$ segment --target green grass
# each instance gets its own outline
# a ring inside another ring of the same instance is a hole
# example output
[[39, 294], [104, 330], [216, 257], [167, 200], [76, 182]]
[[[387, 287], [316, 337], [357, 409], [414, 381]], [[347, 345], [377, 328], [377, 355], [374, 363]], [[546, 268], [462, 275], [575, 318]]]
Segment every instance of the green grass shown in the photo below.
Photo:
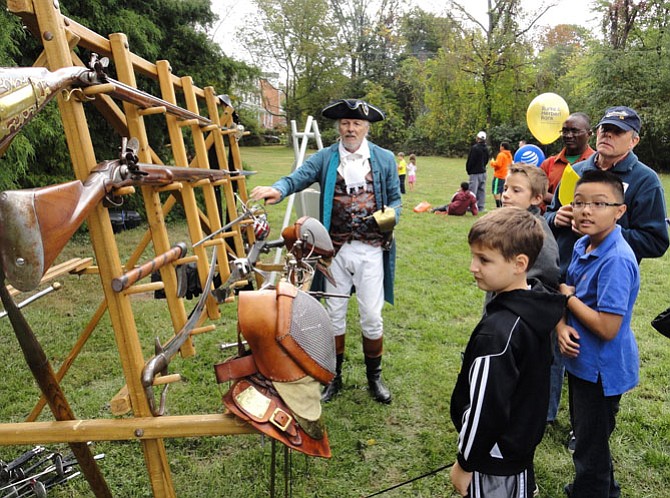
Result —
[[[412, 208], [424, 199], [435, 205], [445, 203], [466, 177], [463, 160], [419, 156], [416, 189], [404, 196], [402, 220], [396, 231], [398, 250], [395, 306], [384, 308], [385, 332], [384, 378], [395, 398], [389, 407], [373, 402], [367, 392], [355, 302], [352, 302], [344, 373], [345, 391], [324, 409], [333, 457], [329, 460], [309, 458], [293, 453], [293, 497], [361, 497], [423, 474], [454, 461], [457, 437], [449, 418], [449, 399], [460, 364], [460, 355], [481, 312], [483, 296], [468, 272], [469, 253], [465, 235], [475, 218], [412, 213]], [[641, 385], [624, 396], [612, 444], [617, 475], [626, 497], [666, 497], [670, 488], [670, 392], [670, 343], [648, 325], [652, 317], [670, 305], [669, 290], [670, 261], [667, 256], [642, 263], [642, 286], [633, 320], [641, 355]], [[271, 443], [255, 435], [165, 440], [175, 487], [178, 497], [267, 497]], [[102, 299], [96, 276], [63, 278], [64, 288], [24, 310], [56, 369]], [[124, 382], [110, 321], [105, 316], [62, 386], [77, 415], [82, 418], [112, 418], [108, 402]], [[217, 343], [235, 341], [235, 305], [226, 305], [215, 332], [197, 337], [197, 356], [185, 360], [175, 359], [169, 370], [182, 373], [187, 382], [171, 386], [168, 402], [169, 414], [213, 413], [221, 410], [221, 393], [212, 376], [212, 365], [226, 357], [217, 349]], [[0, 321], [3, 388], [0, 392], [0, 421], [22, 421], [36, 401], [37, 392], [7, 320]], [[107, 455], [100, 465], [116, 497], [152, 496], [141, 449], [136, 442], [100, 442], [94, 447]], [[557, 425], [548, 431], [537, 452], [536, 469], [542, 497], [560, 497], [574, 470], [565, 445], [568, 428], [566, 399], [564, 395]], [[282, 147], [242, 148], [242, 157], [248, 168], [259, 171], [248, 183], [252, 186], [270, 183], [291, 169], [293, 150]], [[133, 308], [146, 357], [151, 355], [153, 336], [167, 337], [171, 331], [164, 301], [155, 301], [149, 296], [134, 296]], [[391, 497], [454, 497], [446, 470], [383, 495]], [[49, 496], [91, 496], [85, 481], [79, 478]], [[78, 237], [67, 246], [64, 257], [93, 255], [85, 237]], [[142, 233], [140, 229], [117, 235], [120, 253], [127, 254]], [[285, 204], [268, 207], [273, 237], [278, 236]], [[0, 459], [7, 461], [19, 454], [24, 448], [0, 447]], [[184, 226], [170, 226], [172, 242], [184, 240]], [[282, 496], [281, 468], [277, 494]], [[669, 191], [670, 176], [662, 178]], [[489, 194], [488, 209], [495, 204]]]

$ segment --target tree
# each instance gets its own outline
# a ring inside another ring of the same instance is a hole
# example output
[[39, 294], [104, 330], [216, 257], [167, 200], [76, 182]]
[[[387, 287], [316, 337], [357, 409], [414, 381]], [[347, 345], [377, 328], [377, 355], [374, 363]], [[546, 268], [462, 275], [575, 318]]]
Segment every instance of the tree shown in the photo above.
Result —
[[[208, 0], [129, 0], [125, 1], [81, 0], [69, 0], [61, 6], [64, 14], [96, 32], [106, 35], [115, 32], [123, 32], [128, 35], [131, 51], [151, 61], [165, 59], [169, 60], [176, 75], [192, 75], [197, 86], [213, 85], [221, 94], [230, 91], [234, 84], [258, 74], [253, 68], [224, 56], [219, 46], [207, 39], [206, 30], [215, 19]], [[68, 152], [56, 103], [52, 102], [17, 136], [4, 157], [14, 166], [10, 169], [1, 168], [0, 183], [3, 187], [32, 187], [71, 179], [72, 173]], [[42, 50], [38, 40], [23, 30], [19, 18], [9, 13], [4, 9], [0, 9], [0, 19], [3, 29], [0, 35], [0, 56], [4, 66], [31, 66]], [[86, 106], [93, 143], [99, 158], [116, 157], [118, 145], [112, 131], [91, 106]], [[168, 140], [165, 127], [149, 127], [151, 145], [160, 150]], [[158, 86], [143, 78], [138, 78], [138, 87], [158, 95]], [[79, 54], [85, 60], [88, 54]], [[6, 0], [0, 4], [6, 8]]]
[[535, 71], [535, 89], [548, 89], [560, 95], [568, 95], [571, 91], [572, 82], [566, 76], [572, 67], [593, 42], [593, 37], [586, 28], [575, 25], [560, 24], [541, 33], [539, 41], [539, 51], [536, 58]]
[[[465, 23], [460, 24], [463, 38], [468, 41], [471, 50], [463, 55], [460, 62], [461, 70], [470, 74], [481, 82], [487, 128], [493, 124], [495, 85], [498, 77], [526, 63], [523, 57], [518, 57], [517, 52], [525, 37], [538, 20], [554, 5], [541, 6], [533, 13], [527, 14], [521, 9], [521, 0], [488, 0], [487, 23], [482, 22], [464, 6], [453, 0], [449, 3], [453, 11], [448, 15], [456, 21], [464, 20], [474, 27], [470, 28]], [[518, 22], [528, 19], [522, 26]]]
[[389, 82], [397, 66], [399, 45], [399, 26], [401, 6], [406, 0], [382, 0], [372, 8], [370, 2], [366, 0], [329, 0], [336, 21], [338, 25], [339, 37], [342, 41], [349, 59], [349, 76], [353, 82], [362, 81], [367, 79], [379, 82]]
[[635, 2], [632, 0], [616, 0], [612, 2], [601, 1], [600, 6], [600, 10], [605, 12], [602, 22], [602, 28], [609, 42], [610, 47], [617, 50], [625, 48], [630, 34], [634, 27], [636, 19], [647, 10], [652, 2], [643, 1]]
[[337, 84], [337, 76], [339, 72], [340, 45], [337, 39], [337, 29], [330, 12], [327, 0], [254, 0], [259, 12], [259, 24], [245, 27], [245, 31], [240, 33], [249, 51], [254, 54], [260, 65], [268, 68], [277, 67], [284, 77], [286, 97], [285, 107], [287, 120], [299, 120], [315, 110], [313, 106], [316, 97], [326, 93], [324, 89]]

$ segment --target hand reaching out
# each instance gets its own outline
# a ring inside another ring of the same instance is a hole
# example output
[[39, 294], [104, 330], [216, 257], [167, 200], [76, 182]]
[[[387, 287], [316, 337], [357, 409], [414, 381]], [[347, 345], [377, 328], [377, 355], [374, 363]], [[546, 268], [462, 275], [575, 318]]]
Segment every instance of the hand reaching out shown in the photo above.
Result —
[[265, 200], [266, 203], [270, 205], [278, 203], [281, 199], [281, 193], [276, 189], [271, 187], [265, 186], [258, 186], [253, 188], [250, 194], [250, 198], [253, 200]]

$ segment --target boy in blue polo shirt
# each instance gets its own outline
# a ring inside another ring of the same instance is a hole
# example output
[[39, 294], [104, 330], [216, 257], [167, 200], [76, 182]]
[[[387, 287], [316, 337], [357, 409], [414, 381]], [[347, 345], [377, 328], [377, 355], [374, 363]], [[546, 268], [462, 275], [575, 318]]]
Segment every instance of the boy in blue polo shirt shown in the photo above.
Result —
[[635, 255], [623, 236], [617, 222], [626, 211], [623, 185], [616, 175], [606, 171], [594, 170], [584, 172], [575, 189], [573, 208], [575, 229], [585, 235], [575, 244], [565, 283], [560, 286], [560, 292], [567, 296], [567, 315], [556, 328], [560, 350], [566, 358], [566, 369], [568, 373], [569, 397], [576, 443], [573, 459], [576, 474], [573, 483], [566, 486], [565, 491], [570, 498], [614, 498], [620, 496], [620, 488], [614, 477], [609, 438], [615, 427], [615, 420], [622, 394], [637, 385], [639, 378], [639, 363], [637, 346], [631, 327], [631, 315], [639, 289], [639, 271]]

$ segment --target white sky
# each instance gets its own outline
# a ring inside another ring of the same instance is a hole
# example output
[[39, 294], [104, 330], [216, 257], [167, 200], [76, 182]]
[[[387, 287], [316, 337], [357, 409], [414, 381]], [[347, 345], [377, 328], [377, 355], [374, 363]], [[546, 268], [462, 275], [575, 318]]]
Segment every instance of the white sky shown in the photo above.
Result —
[[[236, 59], [253, 63], [253, 59], [236, 39], [236, 31], [247, 23], [253, 23], [255, 19], [253, 14], [255, 9], [252, 0], [211, 0], [212, 9], [220, 18], [221, 25], [215, 26], [214, 40], [220, 43], [225, 54]], [[553, 7], [539, 20], [538, 25], [576, 24], [592, 28], [598, 26], [590, 7], [591, 0], [544, 0], [544, 4], [555, 3], [557, 7]], [[438, 0], [413, 0], [414, 4], [427, 11], [443, 14], [445, 2]], [[487, 0], [461, 0], [461, 4], [467, 5], [471, 13], [484, 15], [487, 7]], [[521, 0], [526, 9], [532, 11], [536, 9], [538, 4], [543, 3], [538, 0]]]

